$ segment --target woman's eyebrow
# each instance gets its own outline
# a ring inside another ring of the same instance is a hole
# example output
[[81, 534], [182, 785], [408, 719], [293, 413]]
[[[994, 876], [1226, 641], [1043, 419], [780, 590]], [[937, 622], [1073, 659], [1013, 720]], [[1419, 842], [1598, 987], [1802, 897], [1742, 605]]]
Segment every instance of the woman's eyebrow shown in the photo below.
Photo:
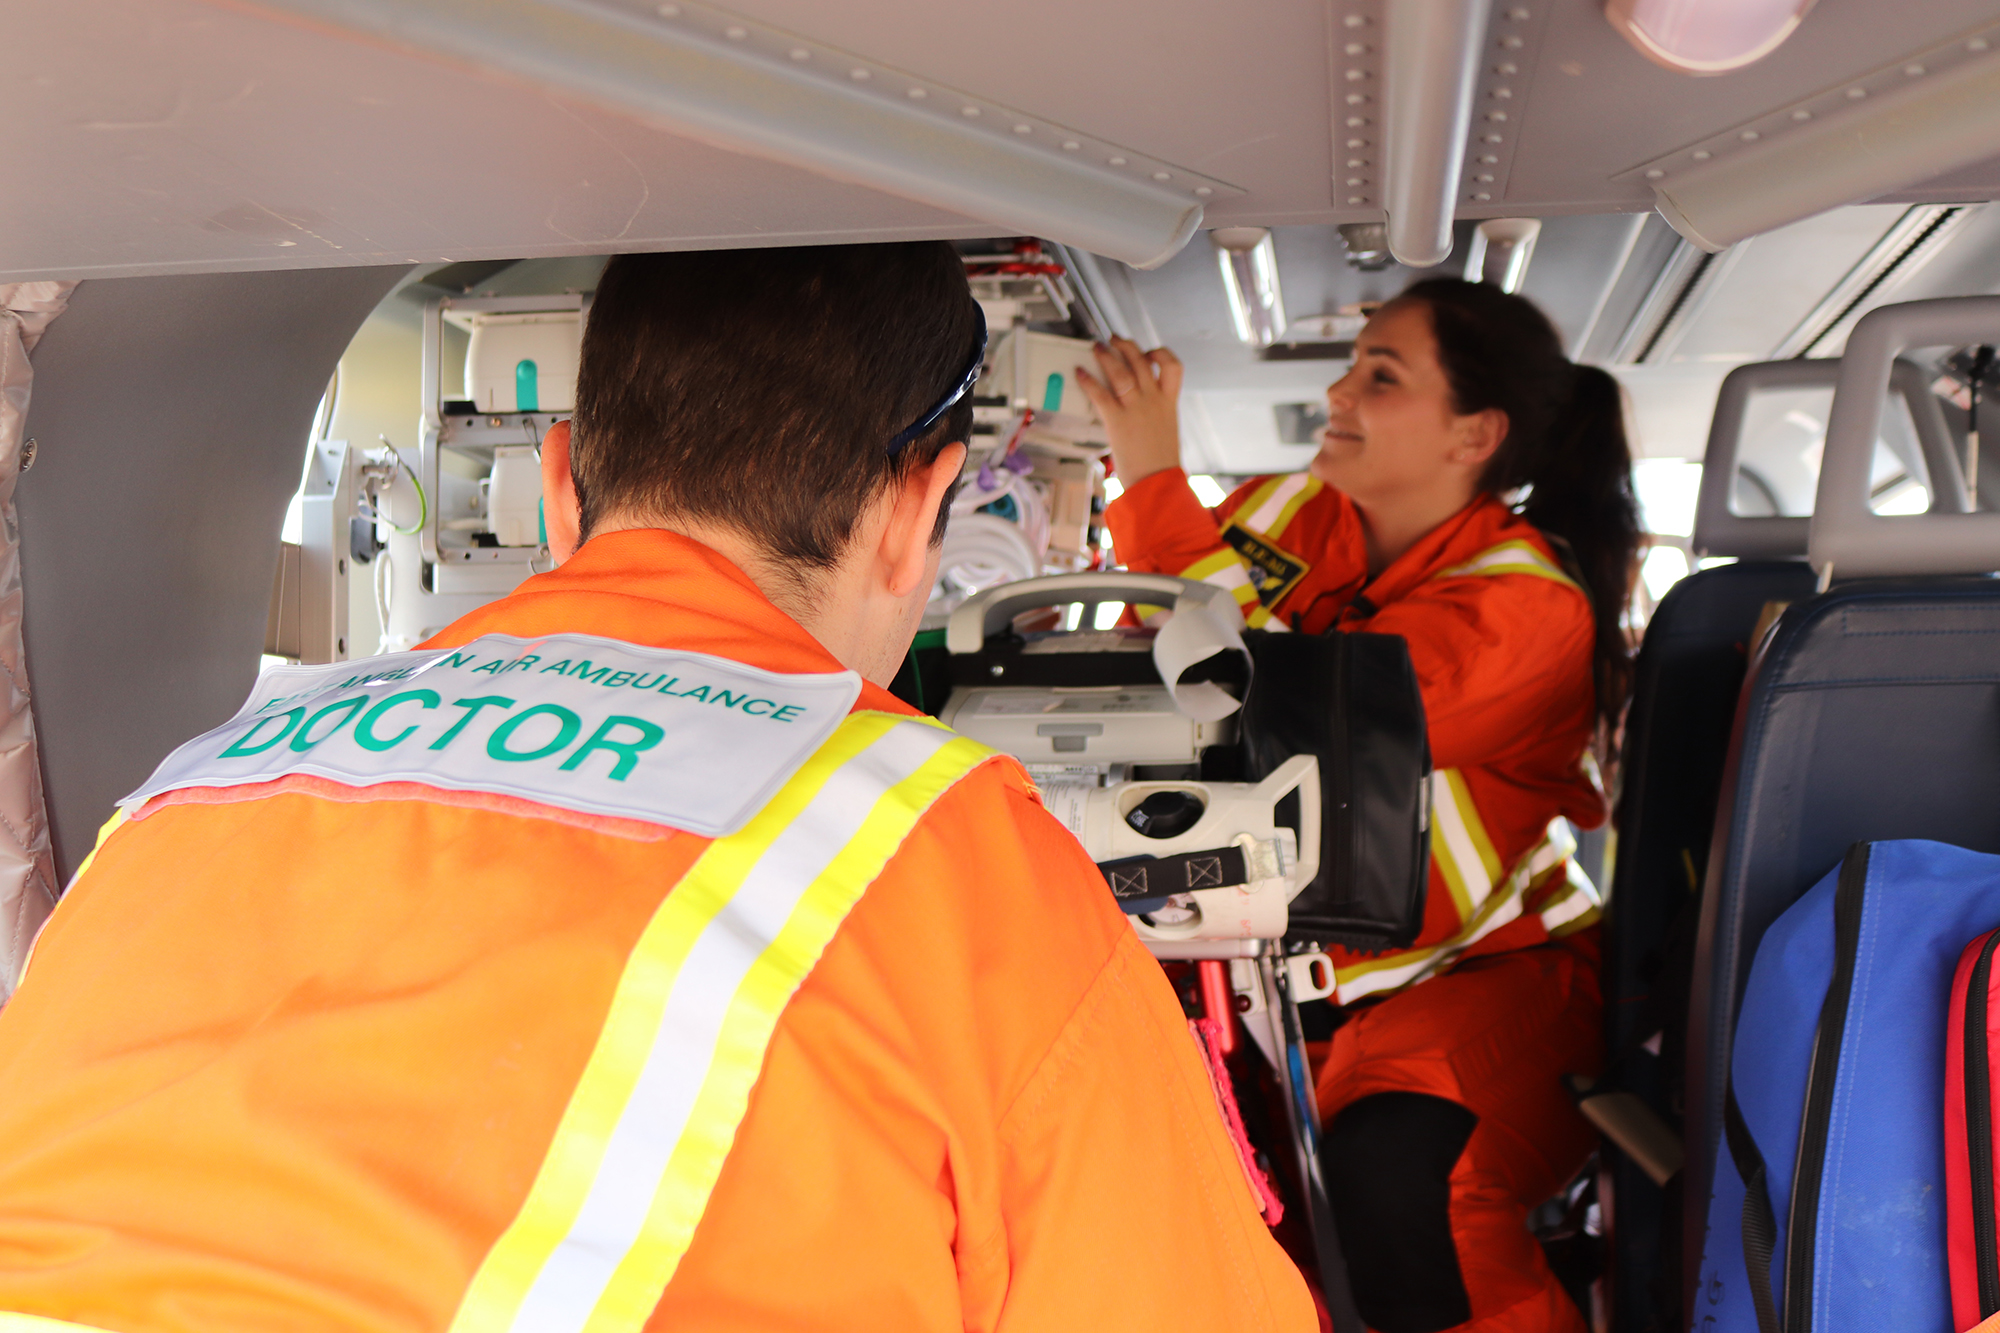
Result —
[[1401, 364], [1407, 364], [1397, 351], [1387, 346], [1370, 344], [1356, 347], [1356, 358], [1372, 355], [1386, 357], [1394, 360]]

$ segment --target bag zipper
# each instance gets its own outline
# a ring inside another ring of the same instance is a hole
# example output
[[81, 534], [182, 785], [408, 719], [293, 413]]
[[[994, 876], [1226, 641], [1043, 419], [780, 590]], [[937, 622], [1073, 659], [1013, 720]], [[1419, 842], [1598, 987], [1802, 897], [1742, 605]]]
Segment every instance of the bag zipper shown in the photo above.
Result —
[[2000, 946], [2000, 930], [1989, 935], [1971, 971], [1964, 1010], [1964, 1054], [1963, 1073], [1968, 1158], [1979, 1305], [1982, 1320], [2000, 1312], [2000, 1235], [1996, 1235], [1990, 1070], [1988, 1047], [1988, 992], [1994, 954]]
[[1842, 1040], [1856, 963], [1871, 844], [1857, 843], [1843, 860], [1836, 887], [1834, 908], [1835, 950], [1834, 968], [1814, 1038], [1787, 1219], [1784, 1271], [1782, 1325], [1786, 1333], [1810, 1333], [1813, 1320], [1812, 1286], [1821, 1185]]

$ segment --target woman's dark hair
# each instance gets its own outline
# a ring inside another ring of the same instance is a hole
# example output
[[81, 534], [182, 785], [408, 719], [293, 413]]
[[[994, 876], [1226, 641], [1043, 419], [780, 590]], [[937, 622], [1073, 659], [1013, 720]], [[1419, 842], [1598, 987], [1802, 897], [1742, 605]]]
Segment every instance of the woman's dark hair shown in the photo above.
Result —
[[1439, 358], [1460, 415], [1496, 408], [1506, 414], [1510, 430], [1481, 477], [1482, 490], [1506, 498], [1522, 492], [1516, 510], [1570, 555], [1595, 612], [1597, 702], [1608, 736], [1614, 731], [1631, 682], [1631, 654], [1621, 623], [1642, 538], [1619, 386], [1606, 371], [1569, 362], [1554, 326], [1534, 303], [1490, 285], [1440, 278], [1413, 283], [1396, 300], [1422, 303], [1429, 311]]

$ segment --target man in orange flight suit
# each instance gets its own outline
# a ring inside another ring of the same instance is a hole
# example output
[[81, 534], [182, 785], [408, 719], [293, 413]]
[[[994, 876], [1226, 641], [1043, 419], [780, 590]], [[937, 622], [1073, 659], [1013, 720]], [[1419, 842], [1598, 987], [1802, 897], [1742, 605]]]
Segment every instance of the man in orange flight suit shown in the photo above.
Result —
[[1455, 1160], [1409, 1164], [1397, 1205], [1445, 1217], [1445, 1197], [1424, 1198], [1426, 1165], [1449, 1174], [1449, 1248], [1428, 1259], [1412, 1250], [1372, 1259], [1366, 1224], [1342, 1227], [1351, 1263], [1408, 1271], [1405, 1286], [1441, 1288], [1454, 1255], [1470, 1308], [1436, 1327], [1472, 1317], [1481, 1329], [1582, 1329], [1582, 1323], [1521, 1220], [1522, 1200], [1537, 1202], [1559, 1191], [1596, 1141], [1564, 1090], [1562, 1075], [1594, 1073], [1601, 1059], [1596, 972], [1598, 896], [1569, 860], [1575, 842], [1553, 813], [1587, 827], [1603, 822], [1606, 803], [1586, 757], [1594, 722], [1592, 609], [1541, 533], [1488, 494], [1440, 525], [1370, 579], [1362, 526], [1347, 495], [1304, 474], [1254, 479], [1211, 512], [1196, 499], [1182, 470], [1170, 467], [1132, 484], [1106, 512], [1121, 560], [1133, 568], [1206, 580], [1233, 590], [1250, 625], [1315, 634], [1338, 628], [1404, 636], [1425, 702], [1433, 763], [1432, 868], [1422, 931], [1410, 948], [1370, 954], [1333, 947], [1340, 1004], [1358, 1007], [1337, 1031], [1317, 1089], [1328, 1134], [1323, 1154], [1335, 1178], [1358, 1167], [1346, 1138], [1382, 1127], [1340, 1118], [1352, 1106], [1360, 1118], [1399, 1117], [1407, 1128], [1449, 1103], [1469, 1111]]
[[575, 443], [559, 425], [543, 448], [551, 549], [568, 560], [408, 655], [270, 675], [237, 719], [176, 752], [76, 875], [0, 1024], [0, 1330], [485, 1329], [1313, 1329], [1308, 1292], [1262, 1223], [1178, 1003], [1077, 843], [1045, 812], [1021, 768], [919, 717], [885, 691], [936, 574], [936, 520], [958, 473], [982, 334], [955, 254], [942, 244], [618, 258], [603, 276], [586, 339]]

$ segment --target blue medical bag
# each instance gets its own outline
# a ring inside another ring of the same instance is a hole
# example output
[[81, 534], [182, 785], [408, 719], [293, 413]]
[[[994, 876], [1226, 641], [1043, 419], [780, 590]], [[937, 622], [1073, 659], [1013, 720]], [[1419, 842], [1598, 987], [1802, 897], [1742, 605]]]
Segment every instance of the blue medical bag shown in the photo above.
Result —
[[1967, 942], [2000, 923], [2000, 857], [1914, 840], [1855, 844], [1842, 863], [1782, 914], [1762, 936], [1749, 974], [1733, 1048], [1727, 1143], [1715, 1166], [1692, 1333], [1877, 1333], [1888, 1329], [1949, 1330], [1953, 1319], [1947, 1273], [1943, 1117], [1947, 1013], [1955, 967]]

